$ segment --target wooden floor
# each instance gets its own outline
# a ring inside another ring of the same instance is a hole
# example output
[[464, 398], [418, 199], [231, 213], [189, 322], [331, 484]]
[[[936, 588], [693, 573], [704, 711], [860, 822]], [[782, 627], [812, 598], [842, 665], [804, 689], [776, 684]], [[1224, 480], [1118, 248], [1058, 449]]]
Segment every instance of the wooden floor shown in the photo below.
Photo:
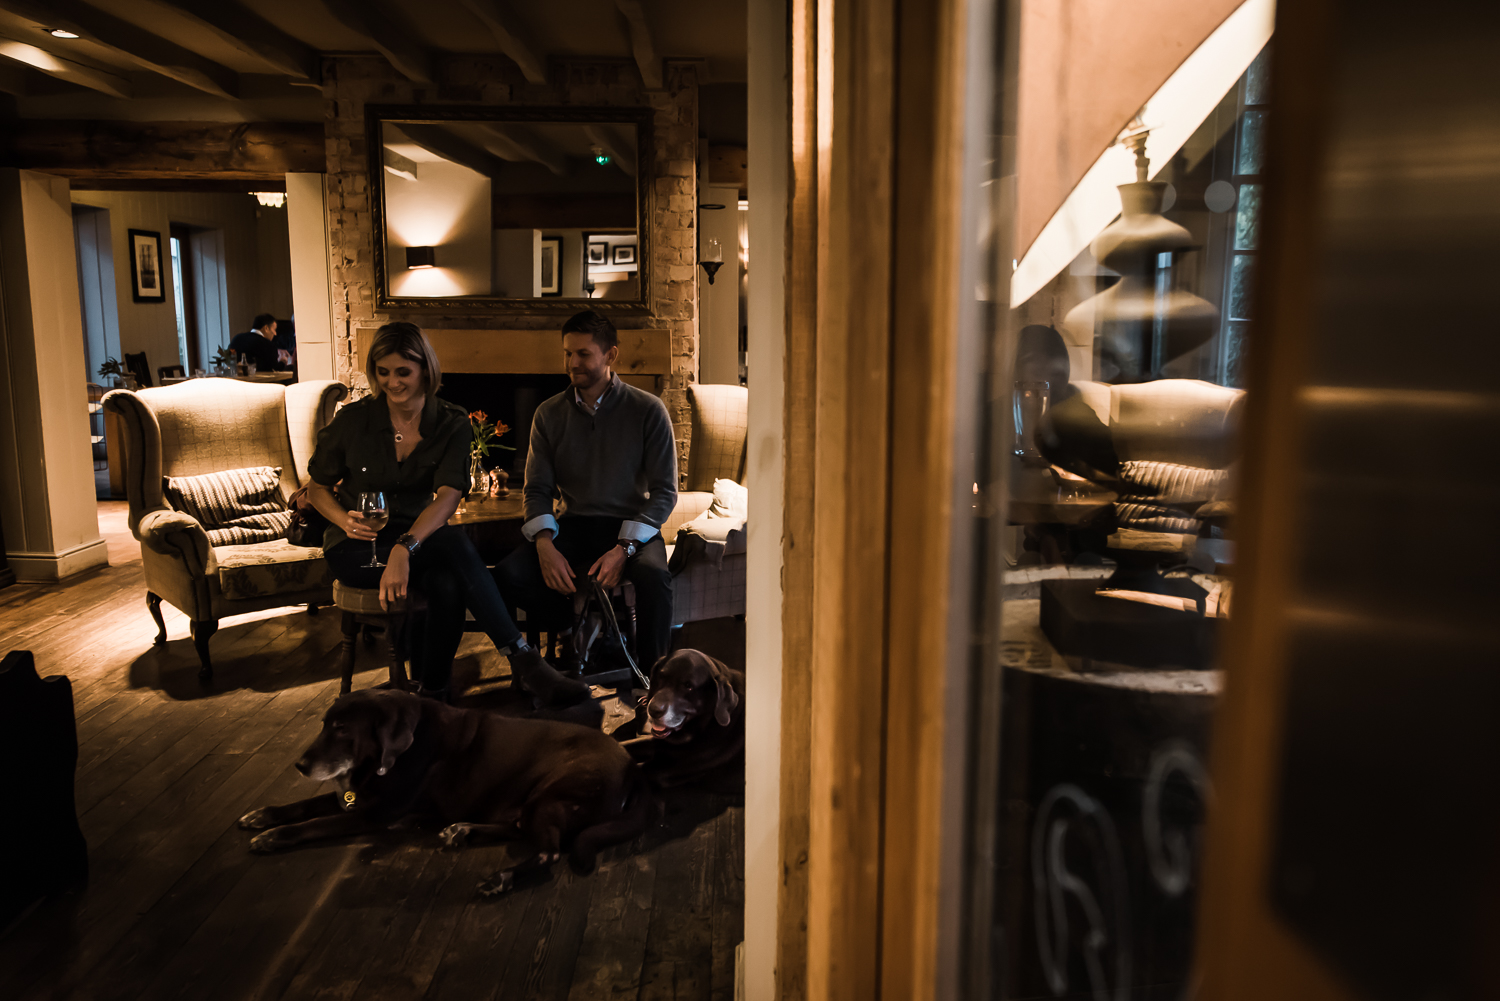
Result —
[[[320, 789], [290, 767], [317, 731], [321, 714], [337, 693], [338, 616], [285, 609], [227, 620], [213, 641], [217, 677], [211, 691], [200, 687], [185, 617], [164, 605], [170, 640], [165, 648], [153, 648], [137, 546], [125, 531], [123, 502], [100, 502], [101, 524], [111, 542], [111, 566], [62, 586], [16, 585], [0, 591], [0, 650], [31, 649], [41, 675], [64, 674], [72, 680], [78, 725], [77, 805], [89, 849], [92, 879], [85, 893], [43, 901], [0, 936], [0, 999], [326, 999], [731, 999], [735, 948], [742, 936], [743, 800], [733, 789], [677, 795], [657, 829], [604, 855], [596, 873], [581, 878], [560, 864], [552, 881], [493, 901], [477, 897], [474, 884], [509, 858], [505, 845], [441, 852], [434, 829], [394, 832], [270, 856], [252, 855], [235, 819], [252, 807], [310, 796]], [[503, 705], [505, 665], [482, 636], [466, 637], [454, 675], [469, 688], [468, 704]], [[356, 688], [375, 684], [384, 675], [363, 652]]]

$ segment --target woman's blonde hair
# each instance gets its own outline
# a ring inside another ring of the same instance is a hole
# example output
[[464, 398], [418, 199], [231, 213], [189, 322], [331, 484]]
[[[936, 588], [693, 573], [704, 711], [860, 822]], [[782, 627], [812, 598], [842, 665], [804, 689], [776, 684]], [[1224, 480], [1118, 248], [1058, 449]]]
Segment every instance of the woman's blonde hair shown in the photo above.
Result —
[[429, 396], [434, 395], [441, 387], [441, 368], [432, 345], [419, 326], [406, 320], [384, 324], [378, 329], [367, 354], [365, 372], [371, 393], [377, 396], [382, 393], [376, 374], [376, 361], [394, 353], [422, 367], [424, 375], [423, 392]]

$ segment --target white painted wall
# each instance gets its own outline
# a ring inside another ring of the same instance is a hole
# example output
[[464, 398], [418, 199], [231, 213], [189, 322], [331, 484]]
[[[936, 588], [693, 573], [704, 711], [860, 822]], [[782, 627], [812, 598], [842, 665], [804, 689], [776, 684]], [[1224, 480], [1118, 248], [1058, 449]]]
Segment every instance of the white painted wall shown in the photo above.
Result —
[[772, 1001], [776, 996], [777, 903], [781, 869], [779, 846], [782, 649], [783, 430], [785, 330], [785, 228], [787, 223], [789, 146], [786, 0], [754, 0], [748, 6], [748, 185], [749, 207], [748, 346], [749, 416], [747, 470], [750, 516], [747, 525], [747, 701], [744, 1001]]
[[700, 188], [699, 203], [724, 205], [722, 209], [699, 209], [700, 234], [699, 259], [703, 260], [709, 239], [717, 239], [720, 243], [723, 265], [710, 285], [706, 273], [701, 273], [698, 285], [700, 311], [699, 382], [714, 384], [738, 384], [739, 267], [738, 256], [740, 213], [738, 209], [738, 187], [705, 185]]
[[[394, 296], [433, 297], [492, 294], [491, 180], [475, 171], [448, 161], [422, 162], [417, 182], [387, 174], [384, 183], [389, 292]], [[411, 246], [435, 246], [436, 267], [430, 269], [406, 270], [405, 249]]]
[[108, 551], [98, 529], [84, 371], [85, 353], [73, 220], [68, 180], [42, 173], [3, 168], [0, 173], [0, 317], [0, 506], [7, 558], [19, 580], [55, 580], [107, 562]]
[[301, 380], [336, 379], [332, 331], [332, 305], [329, 276], [329, 244], [326, 227], [325, 194], [325, 175], [320, 173], [290, 173], [286, 175], [287, 199], [286, 207], [292, 299], [292, 314], [296, 320], [298, 376]]

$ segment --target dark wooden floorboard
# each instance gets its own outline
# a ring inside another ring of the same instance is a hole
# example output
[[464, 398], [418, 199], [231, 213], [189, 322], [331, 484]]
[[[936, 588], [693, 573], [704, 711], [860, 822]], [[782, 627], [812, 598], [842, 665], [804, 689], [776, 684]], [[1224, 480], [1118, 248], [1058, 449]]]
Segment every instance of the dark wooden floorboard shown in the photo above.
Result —
[[[645, 998], [731, 999], [743, 897], [743, 831], [737, 797], [675, 792], [663, 822], [632, 844], [608, 849], [593, 875], [577, 876], [561, 861], [550, 878], [495, 900], [478, 896], [476, 883], [519, 856], [520, 846], [484, 845], [444, 852], [433, 826], [399, 830], [267, 856], [253, 855], [236, 819], [252, 807], [306, 798], [322, 790], [292, 768], [338, 691], [339, 616], [288, 608], [225, 620], [213, 641], [215, 680], [201, 685], [186, 616], [164, 604], [169, 643], [156, 648], [139, 559], [125, 559], [60, 585], [14, 585], [0, 591], [0, 650], [32, 649], [42, 675], [64, 674], [72, 681], [80, 751], [75, 787], [81, 825], [90, 846], [91, 879], [85, 892], [45, 900], [0, 936], [0, 996], [7, 1000], [162, 1001], [166, 999], [396, 1001], [415, 999], [605, 1001]], [[479, 693], [472, 704], [505, 710], [507, 665], [481, 635], [465, 637], [453, 677]], [[356, 688], [384, 681], [387, 669], [374, 652], [360, 647]], [[121, 505], [101, 504], [101, 523], [121, 524]], [[702, 633], [701, 646], [739, 635], [734, 628]], [[734, 663], [735, 651], [711, 651]]]

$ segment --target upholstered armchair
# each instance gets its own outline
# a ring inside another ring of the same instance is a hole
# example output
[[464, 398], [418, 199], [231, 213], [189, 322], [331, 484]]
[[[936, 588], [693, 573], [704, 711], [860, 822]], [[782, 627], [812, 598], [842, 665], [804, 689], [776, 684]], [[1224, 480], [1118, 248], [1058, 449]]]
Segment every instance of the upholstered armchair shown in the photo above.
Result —
[[159, 628], [156, 645], [167, 642], [160, 604], [163, 599], [188, 615], [204, 681], [213, 675], [208, 643], [223, 617], [296, 604], [331, 604], [331, 578], [320, 549], [295, 547], [278, 538], [249, 544], [213, 544], [225, 536], [174, 505], [163, 483], [170, 478], [264, 467], [279, 468], [279, 495], [283, 505], [303, 483], [318, 431], [332, 418], [336, 404], [348, 394], [344, 384], [330, 381], [306, 382], [289, 386], [256, 384], [227, 379], [195, 379], [166, 388], [112, 392], [104, 397], [104, 408], [121, 420], [125, 449], [125, 475], [130, 527], [141, 544], [148, 607]]
[[[742, 386], [694, 384], [688, 387], [691, 420], [686, 482], [670, 518], [661, 529], [669, 550], [669, 567], [673, 572], [674, 624], [743, 613], [745, 609], [746, 557], [744, 517], [715, 517], [721, 512], [714, 506], [716, 480], [728, 480], [744, 484], [748, 425], [748, 390]], [[726, 491], [719, 490], [721, 505]]]

